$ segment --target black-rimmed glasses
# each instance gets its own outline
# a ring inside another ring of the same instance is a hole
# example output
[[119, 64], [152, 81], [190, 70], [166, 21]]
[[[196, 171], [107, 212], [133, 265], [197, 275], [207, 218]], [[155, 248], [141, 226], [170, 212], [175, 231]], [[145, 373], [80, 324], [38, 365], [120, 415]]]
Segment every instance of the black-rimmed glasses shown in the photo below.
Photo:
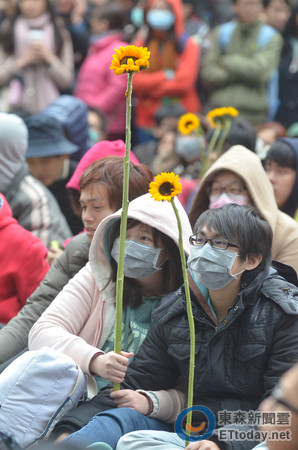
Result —
[[211, 239], [198, 235], [191, 235], [189, 238], [189, 243], [193, 246], [198, 246], [202, 247], [203, 246], [208, 242], [210, 242], [210, 245], [215, 248], [224, 250], [228, 248], [229, 247], [234, 247], [239, 248], [239, 246], [235, 244], [231, 243], [224, 239], [216, 238]]
[[278, 403], [284, 406], [289, 410], [295, 413], [296, 414], [298, 414], [298, 408], [294, 406], [289, 404], [289, 403], [282, 399], [282, 390], [280, 386], [281, 385], [276, 385], [271, 394], [271, 397]]

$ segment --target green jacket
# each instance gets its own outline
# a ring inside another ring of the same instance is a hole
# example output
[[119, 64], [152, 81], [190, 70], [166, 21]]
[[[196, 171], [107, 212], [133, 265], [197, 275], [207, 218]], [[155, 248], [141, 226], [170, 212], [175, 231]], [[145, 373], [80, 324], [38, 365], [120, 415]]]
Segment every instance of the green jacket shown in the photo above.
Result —
[[274, 70], [278, 67], [282, 42], [282, 36], [277, 32], [273, 32], [271, 38], [263, 45], [259, 45], [259, 35], [263, 22], [247, 25], [235, 21], [235, 27], [227, 44], [223, 45], [220, 36], [221, 25], [215, 28], [211, 37], [212, 43], [203, 60], [201, 72], [202, 78], [210, 87], [210, 102], [215, 107], [232, 106], [238, 110], [241, 116], [253, 124], [258, 125], [266, 121], [268, 108], [267, 95], [268, 83]]
[[63, 253], [49, 270], [40, 285], [28, 299], [26, 304], [20, 311], [17, 316], [10, 320], [7, 325], [0, 330], [0, 363], [4, 363], [11, 358], [14, 357], [27, 347], [28, 343], [28, 333], [33, 325], [67, 283], [88, 261], [88, 257], [90, 244], [86, 233], [81, 233], [72, 239], [66, 247]]

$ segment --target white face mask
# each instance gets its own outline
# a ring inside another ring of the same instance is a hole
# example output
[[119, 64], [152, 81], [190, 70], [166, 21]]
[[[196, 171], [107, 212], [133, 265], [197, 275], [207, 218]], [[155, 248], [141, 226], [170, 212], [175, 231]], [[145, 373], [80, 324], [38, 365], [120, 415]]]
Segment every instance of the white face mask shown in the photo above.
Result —
[[240, 255], [235, 252], [230, 251], [226, 249], [215, 249], [209, 244], [205, 244], [204, 246], [196, 247], [197, 246], [191, 247], [190, 254], [188, 260], [188, 266], [192, 275], [195, 280], [207, 288], [213, 290], [220, 290], [236, 279], [238, 275], [244, 272], [243, 270], [234, 275], [230, 272], [236, 257]]
[[[149, 246], [140, 243], [132, 240], [125, 240], [124, 263], [124, 276], [129, 278], [140, 279], [146, 278], [152, 275], [162, 268], [156, 266], [160, 253], [162, 249]], [[119, 254], [119, 250], [120, 238], [117, 238], [114, 242], [111, 252], [111, 255], [118, 264]]]
[[230, 203], [234, 203], [240, 205], [246, 205], [249, 203], [249, 199], [246, 195], [238, 194], [231, 194], [223, 193], [220, 195], [211, 195], [210, 198], [209, 209], [219, 208], [220, 207]]

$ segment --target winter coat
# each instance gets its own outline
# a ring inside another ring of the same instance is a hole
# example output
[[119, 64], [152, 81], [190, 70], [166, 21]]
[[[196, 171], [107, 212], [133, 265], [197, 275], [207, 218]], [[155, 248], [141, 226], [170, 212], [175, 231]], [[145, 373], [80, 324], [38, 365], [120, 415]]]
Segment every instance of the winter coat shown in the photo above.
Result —
[[1, 257], [0, 284], [0, 323], [7, 323], [11, 318], [15, 316], [25, 303], [27, 299], [40, 283], [50, 267], [46, 259], [48, 251], [44, 244], [38, 238], [18, 224], [16, 220], [12, 216], [12, 212], [10, 207], [4, 196], [0, 193], [0, 253]]
[[[168, 68], [164, 66], [162, 70], [152, 71], [145, 70], [134, 75], [133, 82], [133, 94], [136, 99], [136, 117], [135, 122], [138, 127], [143, 128], [151, 127], [155, 125], [154, 115], [164, 102], [170, 101], [179, 102], [183, 105], [186, 111], [196, 113], [200, 112], [201, 104], [195, 86], [198, 75], [200, 62], [200, 48], [198, 44], [195, 40], [184, 33], [184, 24], [182, 4], [180, 0], [165, 0], [169, 4], [175, 16], [175, 33], [180, 45], [180, 51], [177, 57], [176, 66], [173, 74], [169, 76]], [[146, 39], [139, 36], [133, 44], [137, 46], [147, 46]], [[154, 0], [148, 0], [146, 7], [146, 11], [151, 5]], [[148, 50], [150, 50], [149, 44]]]
[[90, 45], [87, 55], [78, 73], [77, 81], [74, 95], [84, 101], [88, 106], [99, 109], [104, 113], [107, 120], [107, 133], [125, 134], [125, 110], [126, 106], [125, 93], [127, 81], [127, 75], [117, 76], [110, 69], [113, 54], [116, 48], [128, 45], [123, 39], [122, 33], [116, 32], [111, 32], [96, 42]]
[[0, 330], [0, 363], [2, 364], [22, 351], [28, 344], [28, 335], [31, 328], [37, 320], [67, 283], [88, 261], [88, 257], [90, 242], [85, 232], [72, 239], [66, 247], [64, 252], [50, 268], [48, 272], [38, 288], [32, 294], [28, 299], [25, 305], [19, 312], [5, 327]]
[[244, 119], [255, 125], [259, 125], [266, 121], [268, 110], [267, 91], [270, 78], [273, 72], [278, 66], [283, 37], [277, 32], [273, 32], [272, 37], [262, 47], [258, 43], [260, 29], [263, 23], [259, 22], [248, 25], [237, 21], [231, 37], [227, 44], [223, 45], [220, 36], [221, 25], [215, 28], [211, 35], [211, 45], [206, 52], [202, 65], [201, 75], [203, 80], [210, 86], [210, 101], [214, 107], [231, 106], [235, 107]]
[[[40, 24], [40, 18], [28, 20], [20, 15], [15, 22], [14, 28], [16, 27], [20, 20], [24, 23], [24, 29], [21, 36], [15, 37], [20, 34], [14, 29], [15, 44], [15, 52], [8, 55], [0, 45], [0, 85], [4, 99], [0, 110], [10, 112], [12, 106], [7, 98], [5, 90], [10, 90], [9, 85], [15, 76], [21, 76], [23, 80], [24, 84], [20, 98], [14, 106], [23, 109], [30, 114], [35, 114], [40, 112], [60, 95], [60, 91], [71, 87], [74, 76], [73, 49], [70, 35], [65, 27], [61, 18], [56, 18], [56, 24], [61, 34], [63, 41], [62, 48], [59, 55], [53, 48], [54, 58], [51, 64], [31, 64], [19, 72], [16, 65], [16, 61], [21, 56], [17, 54], [17, 48], [29, 45], [30, 41], [30, 29], [37, 29], [45, 32], [45, 37], [47, 27], [51, 26], [54, 34], [54, 26], [49, 14], [49, 20], [45, 23]], [[1, 27], [6, 27], [10, 26], [10, 22], [5, 22]], [[50, 48], [50, 41], [45, 44]], [[23, 54], [20, 49], [18, 53]], [[38, 22], [34, 26], [34, 21]]]
[[[219, 411], [256, 410], [264, 397], [268, 396], [280, 377], [298, 358], [298, 289], [279, 275], [275, 269], [270, 268], [269, 274], [258, 268], [243, 274], [241, 289], [225, 319], [218, 325], [211, 319], [212, 313], [204, 297], [190, 277], [191, 299], [195, 324], [196, 342], [193, 404], [207, 406], [215, 415]], [[181, 408], [181, 398], [171, 390], [178, 385], [187, 398], [190, 342], [185, 293], [184, 287], [164, 297], [160, 306], [153, 312], [153, 321], [147, 336], [134, 361], [129, 367], [122, 388], [147, 390], [153, 392], [158, 398], [161, 410], [154, 417], [160, 420], [174, 421]], [[74, 431], [84, 426], [98, 412], [115, 407], [108, 388], [99, 392], [94, 398], [63, 418], [57, 427]], [[257, 443], [241, 441], [225, 443], [227, 450], [249, 450]], [[216, 440], [217, 432], [211, 438]], [[194, 419], [193, 426], [198, 425]], [[200, 421], [197, 415], [196, 420]]]
[[27, 165], [24, 164], [12, 181], [7, 187], [4, 193], [13, 213], [14, 218], [16, 218], [19, 224], [40, 238], [49, 249], [51, 240], [57, 240], [61, 245], [65, 239], [73, 236], [64, 216], [61, 211], [55, 198], [48, 188], [46, 187], [35, 178], [29, 174]]
[[[29, 349], [36, 350], [46, 345], [62, 352], [73, 358], [85, 373], [89, 374], [89, 365], [94, 356], [103, 353], [101, 349], [111, 331], [115, 321], [115, 306], [116, 286], [114, 281], [107, 283], [111, 276], [110, 255], [107, 249], [110, 226], [115, 220], [119, 220], [121, 216], [121, 209], [102, 221], [95, 232], [90, 249], [89, 262], [64, 288], [32, 328], [29, 334]], [[174, 240], [178, 245], [178, 229], [175, 215], [171, 204], [167, 202], [158, 202], [152, 199], [148, 193], [130, 202], [129, 206], [128, 217], [133, 218], [149, 225], [161, 231]], [[182, 223], [184, 248], [186, 253], [189, 254], [189, 237], [192, 232], [186, 213], [180, 203], [176, 201]]]
[[242, 179], [248, 191], [254, 206], [261, 212], [270, 225], [273, 231], [272, 254], [272, 258], [292, 266], [298, 273], [298, 226], [296, 221], [278, 209], [276, 202], [272, 185], [264, 170], [260, 160], [254, 153], [242, 146], [237, 145], [232, 147], [219, 158], [209, 169], [204, 176], [197, 192], [194, 197], [189, 213], [190, 221], [193, 225], [202, 212], [209, 208], [209, 204], [208, 187], [214, 175], [221, 170], [228, 170], [234, 173]]

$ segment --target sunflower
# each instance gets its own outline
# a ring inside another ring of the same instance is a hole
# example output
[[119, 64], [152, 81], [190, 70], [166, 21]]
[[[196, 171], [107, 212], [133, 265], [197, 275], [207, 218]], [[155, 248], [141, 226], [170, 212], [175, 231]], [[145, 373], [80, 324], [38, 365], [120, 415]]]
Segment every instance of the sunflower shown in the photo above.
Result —
[[231, 121], [234, 117], [238, 116], [239, 112], [233, 107], [222, 107], [220, 108], [216, 108], [212, 110], [207, 113], [207, 118], [211, 126], [214, 128], [217, 126], [224, 127], [228, 121]]
[[116, 75], [120, 75], [124, 73], [133, 72], [138, 72], [149, 67], [149, 63], [150, 51], [147, 50], [147, 47], [138, 47], [131, 45], [124, 47], [119, 47], [119, 49], [115, 49], [115, 53], [113, 55], [112, 62], [110, 68]]
[[194, 114], [190, 113], [186, 113], [180, 117], [178, 124], [178, 129], [180, 133], [185, 135], [189, 134], [193, 131], [198, 129], [200, 125], [200, 121], [198, 117]]
[[149, 188], [149, 192], [154, 199], [158, 201], [163, 201], [165, 200], [170, 202], [172, 198], [179, 194], [182, 190], [182, 186], [179, 180], [179, 176], [173, 172], [169, 173], [163, 172], [155, 177], [155, 181], [151, 182]]

